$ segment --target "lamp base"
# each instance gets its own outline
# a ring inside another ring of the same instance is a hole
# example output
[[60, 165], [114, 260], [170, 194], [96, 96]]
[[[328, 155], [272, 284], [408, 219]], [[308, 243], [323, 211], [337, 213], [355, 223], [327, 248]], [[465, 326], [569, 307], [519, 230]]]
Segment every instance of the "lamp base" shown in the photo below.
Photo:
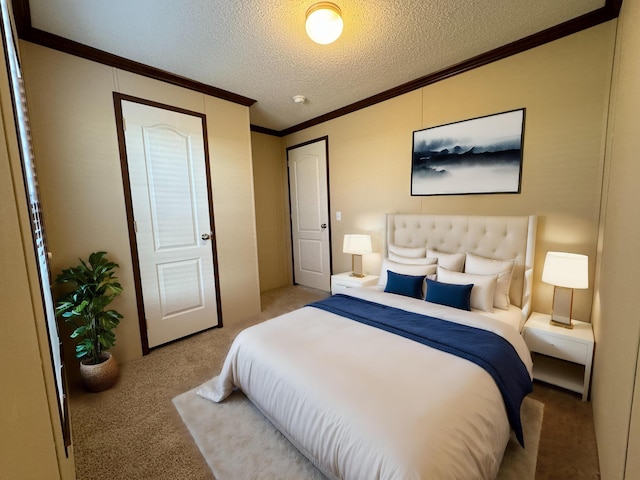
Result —
[[362, 262], [362, 255], [357, 254], [353, 254], [352, 257], [352, 271], [351, 276], [361, 278], [365, 276], [363, 273]]
[[551, 319], [549, 323], [552, 325], [565, 328], [568, 329], [573, 329], [573, 325], [571, 321], [567, 324], [568, 323], [559, 322], [552, 319]]
[[554, 289], [553, 303], [550, 323], [553, 325], [569, 329], [573, 329], [572, 320], [572, 311], [573, 289], [564, 287], [555, 286]]

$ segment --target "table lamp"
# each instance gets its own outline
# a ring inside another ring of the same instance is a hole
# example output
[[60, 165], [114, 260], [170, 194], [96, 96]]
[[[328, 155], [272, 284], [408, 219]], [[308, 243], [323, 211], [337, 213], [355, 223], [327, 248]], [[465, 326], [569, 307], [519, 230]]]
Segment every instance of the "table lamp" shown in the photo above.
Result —
[[358, 234], [347, 234], [344, 236], [343, 249], [343, 253], [352, 254], [352, 271], [351, 275], [357, 277], [362, 277], [366, 276], [362, 272], [362, 255], [372, 253], [371, 239], [370, 235]]
[[588, 257], [585, 255], [551, 251], [546, 254], [543, 270], [542, 281], [549, 284], [554, 285], [554, 290], [552, 311], [551, 318], [551, 324], [567, 328], [573, 328], [571, 319], [572, 313], [573, 289], [584, 289], [588, 288]]

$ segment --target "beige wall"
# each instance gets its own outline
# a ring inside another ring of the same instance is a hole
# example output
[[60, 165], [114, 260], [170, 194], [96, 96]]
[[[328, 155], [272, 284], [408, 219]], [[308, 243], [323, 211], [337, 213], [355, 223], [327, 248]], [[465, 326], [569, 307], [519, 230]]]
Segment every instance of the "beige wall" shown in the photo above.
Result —
[[111, 259], [121, 264], [118, 275], [125, 289], [112, 305], [125, 316], [116, 332], [118, 341], [112, 352], [121, 363], [142, 356], [125, 206], [112, 95], [114, 91], [164, 103], [206, 114], [207, 121], [223, 321], [227, 325], [260, 312], [257, 253], [248, 108], [22, 41], [21, 46], [38, 173], [50, 249], [53, 253], [52, 269], [55, 274], [95, 250], [107, 250]]
[[[0, 287], [2, 307], [0, 322], [0, 423], [2, 431], [0, 435], [0, 479], [16, 479], [69, 480], [75, 478], [73, 450], [69, 449], [69, 458], [65, 454], [46, 330], [29, 223], [29, 214], [25, 200], [26, 196], [17, 146], [12, 106], [6, 70], [2, 69], [0, 73], [0, 181], [0, 222], [1, 227], [0, 270]], [[0, 48], [0, 58], [4, 63], [4, 52]]]
[[[330, 204], [334, 272], [350, 271], [350, 257], [340, 252], [344, 233], [371, 233], [378, 253], [382, 247], [385, 214], [395, 212], [509, 215], [536, 214], [539, 218], [533, 306], [536, 311], [550, 312], [552, 287], [540, 281], [545, 251], [558, 250], [587, 254], [590, 258], [590, 285], [593, 285], [598, 231], [606, 120], [615, 34], [615, 21], [604, 24], [426, 87], [285, 137], [285, 147], [327, 135], [329, 139]], [[522, 107], [526, 109], [522, 193], [518, 195], [491, 195], [412, 197], [410, 193], [410, 167], [412, 132], [419, 129]], [[575, 291], [575, 318], [590, 321], [592, 290]], [[380, 253], [365, 257], [365, 270], [377, 274], [380, 262]], [[336, 211], [342, 212], [342, 222], [335, 221]]]
[[640, 142], [638, 113], [640, 109], [640, 71], [637, 66], [640, 53], [640, 0], [624, 0], [619, 22], [607, 144], [606, 195], [603, 204], [602, 249], [599, 284], [594, 303], [594, 327], [596, 338], [595, 362], [592, 389], [592, 397], [601, 471], [603, 480], [634, 479], [640, 478], [640, 381], [637, 363], [640, 339], [640, 298], [637, 279], [640, 274], [640, 253], [638, 246], [640, 235], [640, 224], [637, 205], [640, 201], [640, 164], [638, 156]]
[[292, 276], [288, 214], [288, 187], [285, 164], [282, 158], [282, 139], [261, 133], [251, 132], [254, 172], [256, 219], [260, 281], [260, 288], [263, 292], [287, 285], [292, 284]]

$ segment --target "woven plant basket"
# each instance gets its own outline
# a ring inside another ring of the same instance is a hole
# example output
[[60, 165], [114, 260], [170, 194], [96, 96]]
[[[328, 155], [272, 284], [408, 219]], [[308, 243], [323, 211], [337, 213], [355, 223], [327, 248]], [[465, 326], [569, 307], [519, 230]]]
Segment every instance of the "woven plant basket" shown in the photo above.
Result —
[[117, 363], [111, 353], [107, 352], [103, 352], [100, 358], [107, 359], [96, 365], [87, 364], [87, 359], [81, 361], [80, 366], [80, 375], [84, 388], [91, 392], [99, 392], [108, 389], [114, 385], [118, 379], [119, 371]]

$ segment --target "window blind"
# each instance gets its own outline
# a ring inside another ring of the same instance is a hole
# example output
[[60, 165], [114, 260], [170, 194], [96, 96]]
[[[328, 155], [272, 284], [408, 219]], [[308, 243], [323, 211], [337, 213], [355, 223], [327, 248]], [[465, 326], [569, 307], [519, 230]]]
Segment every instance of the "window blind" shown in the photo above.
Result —
[[2, 37], [10, 80], [13, 105], [26, 193], [30, 216], [30, 221], [34, 250], [37, 262], [41, 296], [45, 314], [47, 330], [55, 381], [56, 395], [64, 439], [65, 448], [70, 445], [70, 427], [68, 413], [63, 355], [54, 308], [54, 303], [51, 290], [51, 279], [45, 230], [39, 197], [37, 174], [35, 166], [27, 108], [26, 95], [21, 72], [14, 29], [6, 0], [0, 0], [2, 17]]

